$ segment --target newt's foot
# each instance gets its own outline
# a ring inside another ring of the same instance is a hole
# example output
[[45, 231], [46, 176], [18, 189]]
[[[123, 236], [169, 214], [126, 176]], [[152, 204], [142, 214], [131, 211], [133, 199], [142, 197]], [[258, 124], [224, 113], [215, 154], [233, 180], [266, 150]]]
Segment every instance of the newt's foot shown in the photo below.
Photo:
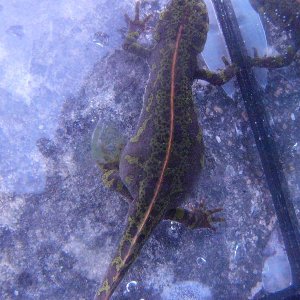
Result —
[[146, 16], [143, 20], [140, 20], [140, 3], [139, 0], [136, 4], [135, 11], [135, 18], [132, 20], [126, 13], [125, 15], [125, 19], [128, 27], [128, 31], [125, 39], [122, 46], [124, 50], [132, 53], [140, 57], [144, 58], [148, 58], [151, 54], [151, 50], [146, 47], [142, 45], [138, 42], [139, 37], [144, 30], [145, 30], [146, 24], [150, 18], [152, 16], [150, 15]]
[[234, 64], [230, 64], [226, 57], [222, 56], [222, 60], [225, 66], [225, 68], [221, 70], [219, 68], [218, 72], [213, 72], [204, 68], [196, 70], [195, 74], [194, 75], [194, 79], [201, 79], [206, 81], [210, 83], [211, 84], [218, 86], [225, 84], [235, 76], [239, 70], [238, 66]]
[[212, 225], [215, 223], [220, 222], [224, 222], [225, 220], [224, 218], [220, 217], [215, 217], [214, 214], [223, 210], [223, 208], [207, 209], [205, 204], [202, 200], [198, 208], [194, 208], [191, 212], [193, 217], [192, 217], [190, 225], [188, 227], [192, 229], [199, 228], [207, 228], [211, 229], [215, 231], [217, 229]]
[[171, 209], [166, 212], [165, 219], [175, 221], [183, 224], [188, 227], [192, 229], [201, 228], [209, 228], [213, 230], [217, 229], [212, 225], [217, 222], [222, 222], [226, 219], [219, 217], [215, 217], [214, 214], [223, 210], [222, 208], [218, 208], [210, 210], [206, 209], [204, 202], [201, 202], [198, 208], [194, 208], [190, 210], [184, 209], [179, 207]]
[[135, 17], [133, 21], [126, 13], [125, 16], [125, 20], [128, 26], [129, 32], [134, 33], [141, 34], [145, 29], [147, 23], [152, 16], [153, 15], [148, 15], [142, 20], [140, 20], [140, 1], [138, 1], [136, 2], [135, 11]]
[[225, 79], [225, 81], [230, 79], [234, 77], [237, 73], [239, 71], [239, 67], [235, 64], [231, 64], [225, 56], [222, 56], [222, 60], [225, 66], [225, 69], [223, 71], [223, 75]]

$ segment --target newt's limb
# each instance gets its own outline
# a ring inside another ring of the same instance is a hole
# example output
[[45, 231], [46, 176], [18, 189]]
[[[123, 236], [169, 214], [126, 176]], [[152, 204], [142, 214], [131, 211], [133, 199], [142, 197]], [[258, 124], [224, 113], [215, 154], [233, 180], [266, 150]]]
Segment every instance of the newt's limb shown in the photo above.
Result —
[[221, 70], [218, 72], [213, 72], [206, 69], [199, 69], [195, 72], [194, 77], [194, 79], [199, 79], [204, 80], [214, 85], [223, 85], [235, 76], [238, 70], [237, 66], [233, 65], [235, 64], [230, 65], [227, 59], [223, 56], [222, 59], [225, 65], [225, 69]]
[[125, 145], [126, 137], [120, 133], [120, 125], [114, 119], [110, 119], [109, 122], [105, 122], [101, 119], [100, 119], [93, 133], [91, 145], [92, 154], [102, 172], [102, 180], [105, 186], [109, 188], [117, 191], [127, 198], [127, 202], [132, 202], [132, 198], [126, 186], [121, 179], [119, 173], [119, 164], [121, 153]]
[[269, 56], [259, 57], [258, 52], [256, 48], [253, 48], [254, 52], [254, 58], [250, 58], [251, 65], [254, 67], [267, 68], [279, 68], [287, 66], [292, 63], [296, 55], [296, 52], [294, 48], [290, 46], [285, 54], [276, 56]]
[[123, 44], [123, 49], [139, 56], [145, 58], [149, 57], [151, 53], [151, 50], [145, 47], [138, 42], [138, 39], [142, 32], [145, 30], [146, 24], [151, 17], [151, 15], [146, 16], [143, 20], [140, 20], [140, 1], [136, 2], [135, 12], [135, 16], [134, 20], [130, 19], [130, 18], [126, 13], [125, 15], [125, 19], [128, 26], [128, 31], [127, 35]]
[[98, 164], [103, 173], [102, 176], [102, 180], [105, 186], [120, 193], [120, 194], [124, 196], [127, 202], [130, 203], [134, 200], [133, 199], [127, 188], [121, 179], [119, 173], [119, 166], [118, 168], [119, 163], [117, 162], [115, 163]]
[[215, 230], [215, 227], [212, 225], [217, 222], [223, 222], [224, 218], [219, 217], [215, 217], [214, 214], [223, 210], [222, 208], [218, 208], [210, 210], [206, 209], [204, 203], [201, 203], [198, 209], [188, 210], [181, 208], [177, 208], [168, 210], [165, 216], [165, 219], [175, 221], [183, 224], [189, 228], [193, 229], [198, 228], [209, 228]]

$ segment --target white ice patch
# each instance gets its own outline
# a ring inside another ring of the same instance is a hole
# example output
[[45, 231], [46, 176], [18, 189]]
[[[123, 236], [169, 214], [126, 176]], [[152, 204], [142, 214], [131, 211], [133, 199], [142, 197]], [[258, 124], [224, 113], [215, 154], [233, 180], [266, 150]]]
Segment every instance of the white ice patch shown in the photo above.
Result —
[[279, 241], [278, 232], [274, 230], [267, 245], [266, 252], [269, 252], [269, 256], [265, 261], [262, 274], [263, 274], [262, 281], [264, 289], [268, 292], [272, 293], [286, 288], [290, 286], [292, 282], [291, 272], [289, 263], [283, 244]]

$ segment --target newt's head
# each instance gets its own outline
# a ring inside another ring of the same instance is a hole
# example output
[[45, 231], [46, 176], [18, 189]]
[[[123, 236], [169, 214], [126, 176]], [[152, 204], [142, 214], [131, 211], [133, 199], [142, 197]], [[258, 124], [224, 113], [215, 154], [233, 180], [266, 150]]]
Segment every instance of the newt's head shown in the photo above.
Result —
[[164, 41], [169, 42], [175, 41], [180, 25], [183, 25], [183, 33], [182, 38], [184, 43], [188, 46], [190, 46], [198, 52], [202, 52], [206, 39], [208, 30], [209, 22], [206, 6], [203, 0], [172, 0], [166, 8], [161, 14], [156, 30], [155, 38], [157, 42]]

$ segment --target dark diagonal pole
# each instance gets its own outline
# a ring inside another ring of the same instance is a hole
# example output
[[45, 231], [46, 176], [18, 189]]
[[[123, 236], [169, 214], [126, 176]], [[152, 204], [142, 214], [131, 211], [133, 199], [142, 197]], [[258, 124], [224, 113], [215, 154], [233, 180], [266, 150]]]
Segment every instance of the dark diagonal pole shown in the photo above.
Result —
[[284, 242], [291, 269], [293, 282], [292, 286], [285, 290], [273, 294], [261, 293], [262, 299], [288, 299], [300, 293], [300, 239], [299, 226], [291, 199], [289, 193], [287, 184], [279, 157], [276, 144], [273, 138], [267, 115], [263, 103], [263, 93], [260, 89], [257, 83], [250, 65], [247, 53], [234, 11], [230, 0], [212, 0], [228, 49], [232, 62], [240, 67], [240, 71], [237, 75], [237, 79], [244, 102], [259, 153], [266, 178], [272, 198]]

